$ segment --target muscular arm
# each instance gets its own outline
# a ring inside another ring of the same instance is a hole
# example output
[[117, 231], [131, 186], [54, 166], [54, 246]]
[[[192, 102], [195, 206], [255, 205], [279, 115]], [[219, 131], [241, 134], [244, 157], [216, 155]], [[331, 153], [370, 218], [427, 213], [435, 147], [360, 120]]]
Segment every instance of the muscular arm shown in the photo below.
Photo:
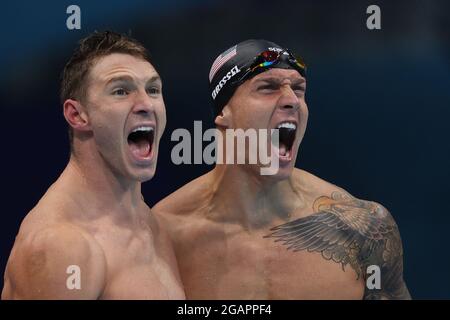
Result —
[[371, 263], [380, 267], [381, 284], [379, 289], [369, 289], [366, 284], [364, 295], [364, 299], [369, 300], [382, 300], [389, 299], [402, 300], [411, 299], [410, 295], [403, 277], [403, 249], [400, 234], [397, 226], [389, 211], [382, 206], [377, 204], [378, 208], [385, 217], [381, 219], [387, 220], [387, 224], [394, 226], [391, 232], [383, 236], [382, 244], [380, 244], [376, 251], [380, 252], [373, 252], [366, 265]]
[[[64, 226], [44, 229], [25, 235], [18, 236], [10, 256], [5, 274], [5, 285], [2, 292], [2, 299], [97, 299], [103, 290], [105, 273], [105, 266], [102, 252], [86, 237], [72, 228]], [[73, 286], [78, 273], [81, 285], [79, 289]], [[68, 266], [78, 266], [80, 272], [74, 268], [68, 270]]]
[[293, 251], [306, 250], [310, 252], [320, 252], [323, 258], [341, 264], [345, 272], [345, 266], [350, 265], [356, 272], [359, 278], [367, 279], [367, 267], [374, 265], [380, 268], [381, 285], [379, 289], [365, 289], [364, 299], [411, 299], [403, 278], [403, 251], [399, 232], [396, 224], [390, 213], [382, 206], [375, 202], [359, 200], [344, 192], [333, 192], [330, 197], [322, 196], [315, 200], [313, 207], [314, 213], [306, 217], [289, 222], [271, 229], [272, 233], [268, 234], [267, 238], [274, 238], [287, 246]]

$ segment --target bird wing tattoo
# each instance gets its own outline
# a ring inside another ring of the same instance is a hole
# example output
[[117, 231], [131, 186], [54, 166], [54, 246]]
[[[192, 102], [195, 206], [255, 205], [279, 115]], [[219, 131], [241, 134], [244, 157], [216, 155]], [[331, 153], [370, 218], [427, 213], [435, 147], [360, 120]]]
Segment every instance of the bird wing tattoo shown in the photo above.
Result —
[[302, 250], [321, 253], [323, 258], [341, 264], [344, 271], [348, 264], [356, 271], [358, 279], [362, 276], [366, 279], [366, 270], [369, 265], [378, 265], [382, 275], [382, 290], [366, 290], [364, 298], [369, 299], [410, 299], [409, 293], [403, 280], [403, 251], [400, 236], [397, 225], [387, 209], [377, 203], [358, 199], [346, 193], [332, 192], [331, 197], [322, 196], [315, 200], [313, 205], [314, 213], [308, 216], [291, 221], [273, 228], [266, 238], [274, 238], [276, 242], [280, 242], [294, 252]]

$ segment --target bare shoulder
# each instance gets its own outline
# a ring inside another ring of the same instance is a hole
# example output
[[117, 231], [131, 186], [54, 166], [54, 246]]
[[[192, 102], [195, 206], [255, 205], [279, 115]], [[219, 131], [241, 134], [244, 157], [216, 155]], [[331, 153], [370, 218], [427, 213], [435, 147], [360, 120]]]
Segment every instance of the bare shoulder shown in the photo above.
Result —
[[185, 216], [194, 213], [198, 210], [201, 203], [207, 200], [209, 188], [207, 183], [208, 179], [208, 174], [205, 174], [191, 181], [160, 201], [152, 208], [159, 216], [164, 215], [168, 215]]
[[314, 199], [320, 196], [330, 194], [334, 192], [348, 193], [347, 191], [333, 183], [325, 180], [311, 173], [304, 170], [295, 168], [293, 172], [293, 180], [296, 188], [301, 190], [301, 191]]
[[381, 204], [375, 201], [362, 199], [356, 197], [343, 188], [316, 176], [304, 170], [296, 169], [294, 178], [298, 181], [307, 181], [301, 185], [308, 190], [312, 200], [312, 206], [313, 209], [311, 213], [315, 213], [332, 204], [336, 206], [344, 206], [349, 210], [347, 214], [354, 213], [356, 209], [359, 215], [369, 215], [374, 218], [384, 220], [392, 224], [396, 224], [388, 209]]
[[[43, 226], [35, 223], [35, 228], [31, 228], [30, 223], [25, 222], [22, 226], [16, 239], [8, 261], [5, 276], [5, 285], [2, 292], [2, 299], [95, 299], [99, 297], [103, 289], [106, 266], [102, 249], [91, 236], [75, 226], [65, 223], [58, 223]], [[79, 279], [72, 278], [74, 282], [70, 282], [70, 275], [78, 273]]]
[[342, 188], [327, 182], [304, 171], [296, 171], [296, 180], [303, 179], [303, 184], [298, 184], [312, 190], [313, 197], [311, 214], [307, 215], [275, 227], [269, 236], [283, 243], [294, 251], [307, 250], [321, 253], [324, 259], [333, 261], [341, 264], [344, 269], [348, 264], [354, 269], [359, 277], [367, 278], [367, 271], [369, 266], [377, 266], [385, 280], [382, 287], [370, 290], [366, 288], [365, 299], [406, 299], [411, 298], [403, 278], [403, 248], [398, 227], [390, 212], [381, 204], [374, 201], [358, 199]]
[[211, 199], [211, 187], [209, 173], [208, 173], [197, 178], [183, 186], [156, 204], [152, 209], [155, 215], [165, 229], [168, 231], [172, 241], [177, 241], [205, 229], [205, 224], [208, 224], [204, 217], [205, 212], [209, 207]]
[[311, 206], [310, 217], [306, 217], [311, 220], [320, 220], [320, 217], [328, 216], [342, 223], [341, 227], [345, 226], [367, 239], [381, 241], [383, 237], [394, 237], [400, 241], [398, 227], [392, 215], [386, 207], [376, 201], [361, 199], [354, 196], [346, 190], [332, 183], [326, 181], [303, 170], [296, 171], [296, 178], [306, 180], [306, 188], [313, 190], [311, 193]]

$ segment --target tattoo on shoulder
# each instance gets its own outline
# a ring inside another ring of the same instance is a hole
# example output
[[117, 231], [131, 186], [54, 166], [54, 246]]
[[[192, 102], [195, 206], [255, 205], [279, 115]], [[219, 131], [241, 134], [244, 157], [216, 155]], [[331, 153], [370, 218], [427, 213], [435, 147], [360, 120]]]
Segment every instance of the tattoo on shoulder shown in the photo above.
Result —
[[294, 252], [304, 250], [321, 253], [323, 258], [341, 264], [344, 271], [347, 265], [354, 269], [357, 274], [358, 279], [362, 276], [366, 281], [367, 277], [367, 267], [371, 265], [377, 265], [381, 272], [381, 285], [379, 289], [365, 289], [364, 299], [410, 299], [408, 290], [403, 280], [403, 252], [401, 240], [397, 225], [388, 210], [374, 202], [361, 200], [343, 192], [334, 192], [329, 196], [322, 196], [316, 199], [313, 205], [313, 214], [286, 223], [272, 228], [270, 233], [264, 238], [272, 238], [281, 243]]

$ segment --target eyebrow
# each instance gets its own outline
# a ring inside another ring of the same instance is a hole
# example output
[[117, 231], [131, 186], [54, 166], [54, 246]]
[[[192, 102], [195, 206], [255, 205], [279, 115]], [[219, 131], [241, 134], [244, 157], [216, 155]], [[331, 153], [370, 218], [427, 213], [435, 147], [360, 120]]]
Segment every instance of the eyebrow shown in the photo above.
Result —
[[[268, 77], [266, 78], [262, 78], [255, 80], [255, 84], [257, 82], [266, 82], [279, 83], [283, 81], [278, 78], [274, 77]], [[307, 81], [303, 78], [297, 78], [293, 79], [288, 79], [295, 85], [304, 83]]]
[[[113, 77], [106, 82], [105, 86], [107, 86], [113, 83], [118, 82], [135, 82], [135, 80], [133, 77], [126, 75], [122, 76]], [[153, 77], [149, 78], [146, 82], [146, 84], [157, 82], [161, 82], [161, 79], [159, 75], [154, 75]]]

